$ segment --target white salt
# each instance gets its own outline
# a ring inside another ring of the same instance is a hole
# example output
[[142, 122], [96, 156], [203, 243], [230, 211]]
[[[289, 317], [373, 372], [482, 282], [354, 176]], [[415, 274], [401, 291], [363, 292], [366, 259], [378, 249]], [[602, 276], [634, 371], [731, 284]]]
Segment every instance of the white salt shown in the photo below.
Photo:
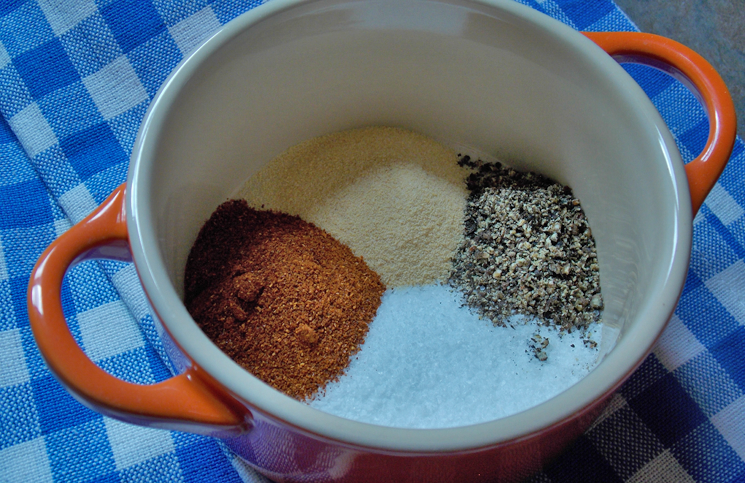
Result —
[[[578, 331], [560, 334], [556, 329], [538, 326], [535, 321], [513, 319], [515, 327], [496, 327], [488, 320], [479, 318], [461, 304], [461, 294], [445, 284], [391, 289], [386, 291], [363, 346], [339, 381], [327, 385], [325, 391], [309, 403], [314, 408], [349, 419], [386, 426], [409, 428], [444, 428], [479, 423], [511, 415], [545, 401], [571, 386], [588, 373], [596, 362], [598, 351], [583, 342], [584, 336]], [[539, 334], [550, 341], [545, 349], [548, 359], [543, 363], [536, 358], [530, 344], [533, 334]], [[599, 342], [600, 326], [595, 323], [588, 331]]]

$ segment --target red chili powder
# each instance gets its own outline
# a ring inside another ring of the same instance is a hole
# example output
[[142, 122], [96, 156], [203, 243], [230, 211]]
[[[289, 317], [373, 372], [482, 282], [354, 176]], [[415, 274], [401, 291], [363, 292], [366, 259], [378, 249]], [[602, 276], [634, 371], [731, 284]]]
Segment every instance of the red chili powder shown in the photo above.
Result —
[[185, 303], [190, 314], [210, 339], [238, 364], [271, 386], [299, 400], [306, 399], [342, 375], [352, 355], [358, 351], [378, 308], [385, 288], [378, 275], [347, 247], [319, 228], [295, 216], [250, 208], [244, 200], [232, 200], [221, 204], [201, 229], [187, 261], [185, 276]]

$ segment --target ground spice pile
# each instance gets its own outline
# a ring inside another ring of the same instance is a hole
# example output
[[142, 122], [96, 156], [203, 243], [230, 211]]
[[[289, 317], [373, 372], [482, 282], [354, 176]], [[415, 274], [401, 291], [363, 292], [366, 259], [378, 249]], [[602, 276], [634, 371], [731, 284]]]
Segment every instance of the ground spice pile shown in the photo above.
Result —
[[474, 170], [466, 180], [470, 192], [465, 213], [464, 238], [457, 250], [449, 283], [463, 291], [466, 304], [498, 325], [509, 325], [508, 319], [516, 314], [537, 316], [547, 324], [559, 326], [563, 329], [583, 328], [599, 319], [603, 303], [600, 291], [598, 264], [594, 240], [578, 199], [574, 198], [570, 189], [535, 173], [523, 173], [504, 167], [499, 163], [486, 163], [463, 156], [459, 161], [460, 165]]
[[384, 283], [390, 287], [427, 284], [446, 281], [451, 269], [451, 259], [462, 235], [462, 219], [467, 193], [464, 181], [469, 172], [457, 165], [457, 152], [421, 134], [393, 127], [368, 127], [337, 132], [308, 140], [292, 147], [271, 161], [247, 181], [238, 194], [256, 208], [263, 207], [299, 216], [321, 228], [349, 247], [380, 275]]
[[377, 274], [370, 269], [362, 259], [354, 256], [350, 249], [319, 228], [295, 216], [250, 208], [244, 200], [230, 200], [219, 206], [202, 228], [188, 258], [185, 273], [185, 302], [190, 314], [210, 339], [238, 364], [273, 387], [296, 399], [305, 400], [329, 382], [337, 379], [348, 365], [351, 355], [358, 351], [379, 306], [385, 288]]

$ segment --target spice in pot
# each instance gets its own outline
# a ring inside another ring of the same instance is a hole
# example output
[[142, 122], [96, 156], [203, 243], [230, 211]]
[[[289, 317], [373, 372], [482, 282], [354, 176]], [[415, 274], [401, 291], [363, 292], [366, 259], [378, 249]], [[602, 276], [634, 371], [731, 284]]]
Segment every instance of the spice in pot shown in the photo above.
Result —
[[292, 147], [274, 159], [249, 179], [238, 193], [254, 207], [263, 207], [299, 216], [321, 228], [349, 247], [380, 275], [384, 283], [390, 287], [421, 285], [446, 281], [452, 267], [451, 260], [462, 235], [463, 213], [468, 193], [464, 182], [469, 171], [457, 165], [457, 152], [424, 135], [399, 128], [378, 126], [336, 132], [308, 140]]
[[410, 428], [438, 428], [462, 426], [490, 421], [526, 410], [557, 395], [587, 375], [597, 362], [598, 350], [583, 342], [600, 328], [594, 323], [587, 330], [561, 331], [554, 327], [541, 326], [525, 318], [525, 324], [514, 320], [513, 328], [496, 326], [486, 319], [481, 319], [469, 308], [463, 306], [461, 294], [448, 285], [432, 285], [388, 289], [367, 335], [363, 348], [353, 357], [343, 376], [328, 385], [308, 402], [312, 407], [346, 418], [379, 425]]
[[498, 325], [505, 325], [513, 314], [535, 315], [546, 324], [559, 326], [563, 329], [583, 328], [599, 319], [603, 304], [600, 290], [598, 265], [594, 239], [578, 199], [574, 198], [570, 189], [535, 173], [523, 173], [504, 167], [499, 163], [483, 163], [463, 156], [458, 163], [475, 170], [468, 178], [469, 197], [465, 214], [464, 237], [456, 253], [450, 283], [463, 291], [466, 304]]
[[303, 400], [341, 375], [348, 364], [351, 356], [359, 350], [385, 290], [379, 276], [347, 247], [319, 228], [297, 217], [277, 212], [252, 209], [244, 200], [232, 200], [221, 204], [201, 229], [188, 257], [185, 274], [185, 303], [193, 318], [211, 340], [234, 361], [266, 383], [292, 397]]

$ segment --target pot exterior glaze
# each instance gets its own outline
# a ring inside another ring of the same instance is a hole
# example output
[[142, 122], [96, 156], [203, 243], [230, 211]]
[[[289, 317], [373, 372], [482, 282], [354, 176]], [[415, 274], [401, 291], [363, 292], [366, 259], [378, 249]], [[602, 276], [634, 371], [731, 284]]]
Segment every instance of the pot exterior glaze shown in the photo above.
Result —
[[[128, 180], [99, 209], [59, 238], [41, 257], [30, 280], [28, 303], [31, 326], [43, 357], [56, 377], [80, 402], [97, 411], [130, 423], [214, 435], [260, 472], [277, 481], [399, 481], [513, 481], [530, 475], [589, 427], [615, 391], [648, 354], [672, 314], [684, 284], [690, 255], [693, 215], [723, 169], [735, 139], [734, 108], [722, 80], [698, 54], [665, 38], [633, 33], [582, 34], [531, 9], [507, 0], [317, 0], [313, 1], [273, 0], [228, 23], [175, 69], [149, 107], [134, 147]], [[589, 219], [597, 245], [605, 307], [600, 363], [586, 377], [559, 395], [531, 409], [495, 421], [456, 428], [420, 430], [382, 427], [348, 420], [317, 411], [274, 390], [236, 365], [201, 332], [182, 304], [184, 264], [198, 230], [213, 210], [273, 157], [298, 142], [334, 131], [372, 125], [390, 125], [416, 130], [466, 153], [504, 161], [517, 168], [537, 171], [572, 187]], [[69, 267], [87, 258], [133, 259], [167, 353], [180, 375], [149, 387], [126, 383], [102, 371], [80, 350], [66, 325], [59, 298], [62, 278]], [[639, 87], [608, 54], [618, 59], [644, 62], [672, 73], [699, 94], [710, 116], [710, 135], [704, 152], [685, 168], [665, 123]]]

